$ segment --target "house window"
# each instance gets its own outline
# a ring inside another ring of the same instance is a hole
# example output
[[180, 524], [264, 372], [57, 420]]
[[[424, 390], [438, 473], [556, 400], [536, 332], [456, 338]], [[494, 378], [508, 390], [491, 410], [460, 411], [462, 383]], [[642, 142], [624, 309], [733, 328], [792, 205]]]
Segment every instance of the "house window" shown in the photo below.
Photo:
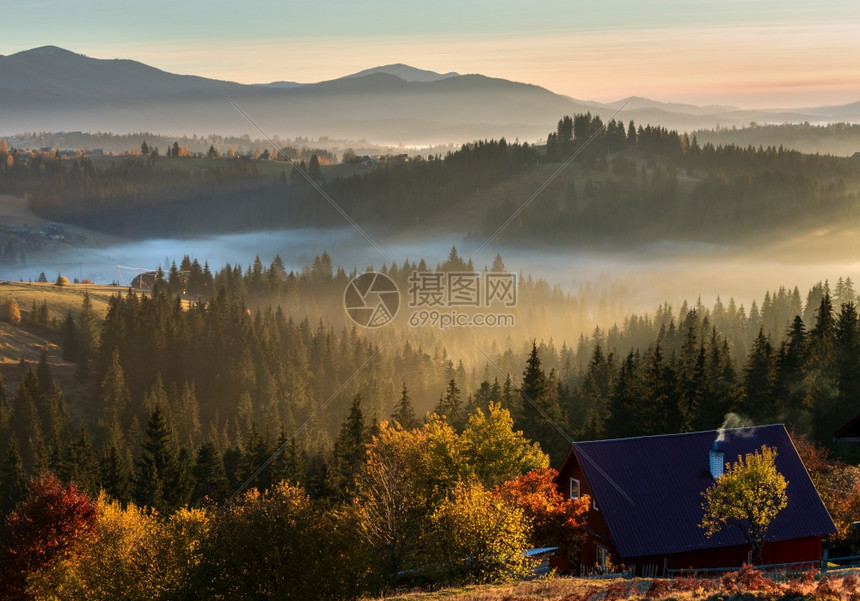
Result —
[[570, 478], [570, 499], [578, 499], [580, 496], [580, 481], [574, 478]]
[[595, 548], [596, 565], [602, 570], [605, 570], [609, 562], [609, 550], [601, 545], [597, 544], [596, 543]]

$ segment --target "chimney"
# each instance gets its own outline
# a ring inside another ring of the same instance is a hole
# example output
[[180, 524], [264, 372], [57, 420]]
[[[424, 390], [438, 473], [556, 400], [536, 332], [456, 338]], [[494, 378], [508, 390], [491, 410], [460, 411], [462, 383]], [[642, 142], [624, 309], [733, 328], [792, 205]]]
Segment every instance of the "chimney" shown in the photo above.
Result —
[[715, 441], [709, 453], [709, 461], [710, 473], [715, 480], [724, 474], [724, 452], [719, 447], [719, 443]]

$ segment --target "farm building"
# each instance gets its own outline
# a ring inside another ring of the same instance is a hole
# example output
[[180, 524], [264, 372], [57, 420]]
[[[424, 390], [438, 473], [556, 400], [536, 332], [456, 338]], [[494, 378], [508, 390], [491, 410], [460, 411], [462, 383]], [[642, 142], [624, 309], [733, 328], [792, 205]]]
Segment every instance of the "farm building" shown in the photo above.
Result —
[[[143, 272], [133, 278], [130, 286], [132, 289], [143, 290], [151, 290], [158, 276], [158, 272], [154, 271], [150, 271], [146, 272]], [[180, 280], [182, 291], [184, 293], [190, 275], [190, 271], [179, 271], [178, 273]], [[162, 274], [162, 277], [168, 278], [167, 274]]]
[[860, 442], [860, 414], [857, 414], [838, 429], [834, 434], [834, 442]]
[[[764, 564], [779, 564], [801, 562], [818, 563], [822, 555], [822, 537], [837, 531], [783, 425], [764, 426], [680, 434], [573, 443], [559, 473], [557, 484], [564, 494], [574, 497], [589, 494], [592, 500], [587, 519], [587, 541], [581, 546], [579, 571], [624, 564], [637, 575], [660, 576], [670, 569], [700, 569], [720, 567], [738, 567], [750, 560], [750, 548], [740, 528], [726, 528], [708, 539], [700, 527], [703, 515], [703, 492], [715, 481], [711, 469], [722, 470], [725, 462], [736, 462], [738, 457], [758, 450], [764, 445], [777, 449], [776, 468], [787, 480], [788, 505], [771, 524], [763, 551]], [[724, 454], [711, 453], [716, 448]]]
[[130, 287], [134, 289], [145, 290], [150, 290], [153, 286], [156, 280], [157, 272], [153, 271], [141, 273], [133, 279]]

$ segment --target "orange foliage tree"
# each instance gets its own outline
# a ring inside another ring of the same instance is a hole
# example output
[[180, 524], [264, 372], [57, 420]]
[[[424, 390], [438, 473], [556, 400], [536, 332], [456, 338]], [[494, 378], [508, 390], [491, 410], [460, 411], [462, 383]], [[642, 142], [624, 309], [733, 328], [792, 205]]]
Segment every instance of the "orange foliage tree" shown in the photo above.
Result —
[[558, 546], [568, 559], [574, 559], [584, 534], [583, 528], [590, 500], [587, 494], [577, 499], [569, 499], [559, 491], [555, 483], [558, 473], [556, 469], [544, 468], [531, 471], [496, 488], [495, 494], [507, 503], [521, 508], [532, 526], [531, 544], [536, 547]]
[[857, 536], [851, 529], [851, 524], [860, 518], [860, 468], [845, 463], [831, 457], [827, 449], [811, 441], [804, 435], [793, 429], [790, 434], [793, 443], [814, 485], [838, 529], [837, 539], [841, 541], [858, 543]]

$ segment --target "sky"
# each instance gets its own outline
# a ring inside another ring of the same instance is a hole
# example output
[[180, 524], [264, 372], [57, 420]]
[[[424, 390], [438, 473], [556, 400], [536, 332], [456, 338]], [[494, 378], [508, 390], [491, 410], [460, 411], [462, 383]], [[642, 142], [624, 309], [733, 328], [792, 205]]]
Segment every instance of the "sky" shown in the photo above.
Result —
[[115, 0], [0, 0], [0, 55], [51, 44], [95, 58], [131, 58], [167, 71], [249, 83], [279, 81], [315, 82], [335, 78], [379, 65], [403, 63], [440, 72], [476, 73], [539, 85], [577, 99], [609, 102], [636, 95], [664, 101], [737, 106], [743, 108], [778, 108], [834, 105], [860, 101], [860, 3], [855, 0], [610, 0], [583, 2], [576, 0], [509, 1], [505, 0], [330, 0], [326, 1], [258, 0], [248, 3], [194, 0], [150, 0], [132, 3]]

